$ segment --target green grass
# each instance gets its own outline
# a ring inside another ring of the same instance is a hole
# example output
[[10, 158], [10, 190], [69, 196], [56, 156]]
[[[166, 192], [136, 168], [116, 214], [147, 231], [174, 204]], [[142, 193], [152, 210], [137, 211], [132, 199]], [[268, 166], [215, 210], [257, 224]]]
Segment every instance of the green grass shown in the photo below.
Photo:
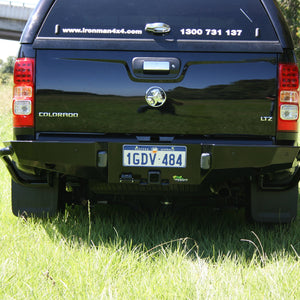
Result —
[[[182, 212], [173, 212], [163, 211], [152, 214], [141, 215], [127, 208], [99, 206], [89, 209], [80, 207], [68, 208], [64, 214], [48, 220], [30, 219], [18, 219], [12, 215], [10, 205], [10, 176], [1, 162], [0, 172], [0, 299], [240, 299], [300, 299], [300, 217], [290, 225], [265, 226], [246, 223], [243, 211], [216, 211], [206, 208], [189, 209]], [[0, 130], [1, 140], [11, 139], [10, 96], [10, 87], [0, 85]], [[250, 242], [240, 239], [250, 240], [255, 243], [258, 249]]]

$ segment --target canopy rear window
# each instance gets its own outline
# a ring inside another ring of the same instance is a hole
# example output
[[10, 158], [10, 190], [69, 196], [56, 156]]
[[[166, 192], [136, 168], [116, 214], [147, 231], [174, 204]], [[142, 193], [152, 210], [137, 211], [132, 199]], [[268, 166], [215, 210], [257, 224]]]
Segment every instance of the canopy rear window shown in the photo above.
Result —
[[[263, 6], [259, 0], [187, 0], [183, 1], [175, 0], [103, 0], [99, 1], [91, 0], [56, 0], [45, 21], [39, 33], [39, 37], [55, 38], [96, 39], [128, 39], [141, 40], [157, 38], [171, 40], [199, 40], [270, 41], [276, 41], [277, 38], [272, 25], [265, 11]], [[170, 32], [162, 34], [153, 33], [145, 30], [146, 24], [161, 23], [170, 26]]]

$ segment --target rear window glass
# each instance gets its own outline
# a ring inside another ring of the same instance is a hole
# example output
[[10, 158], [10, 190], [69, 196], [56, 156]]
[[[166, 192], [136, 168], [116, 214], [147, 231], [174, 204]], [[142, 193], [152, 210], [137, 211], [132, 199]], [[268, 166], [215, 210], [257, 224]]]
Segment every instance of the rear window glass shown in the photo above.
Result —
[[[56, 0], [46, 19], [39, 33], [39, 37], [108, 39], [152, 39], [158, 36], [162, 36], [166, 39], [177, 40], [232, 40], [243, 41], [247, 40], [254, 41], [258, 40], [271, 41], [277, 40], [273, 27], [260, 1], [256, 0], [186, 0], [182, 1], [174, 0], [104, 0], [100, 1], [92, 0]], [[166, 33], [160, 34], [147, 31], [145, 27], [159, 27], [156, 23], [163, 23], [170, 31]]]

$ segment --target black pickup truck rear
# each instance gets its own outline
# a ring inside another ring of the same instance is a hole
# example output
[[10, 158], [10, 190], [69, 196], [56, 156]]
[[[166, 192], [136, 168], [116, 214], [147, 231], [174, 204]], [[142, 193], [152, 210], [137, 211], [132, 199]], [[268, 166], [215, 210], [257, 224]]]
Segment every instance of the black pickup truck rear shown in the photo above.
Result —
[[253, 219], [260, 222], [289, 222], [296, 218], [300, 172], [298, 168], [298, 156], [299, 74], [295, 59], [292, 40], [282, 16], [273, 0], [209, 1], [154, 1], [86, 0], [83, 6], [80, 0], [45, 0], [39, 2], [22, 35], [19, 56], [16, 62], [14, 77], [15, 82], [13, 103], [14, 141], [6, 142], [1, 154], [12, 175], [12, 208], [15, 216], [24, 212], [37, 215], [53, 214], [67, 203], [114, 201], [169, 204], [178, 205], [201, 204], [246, 207]]

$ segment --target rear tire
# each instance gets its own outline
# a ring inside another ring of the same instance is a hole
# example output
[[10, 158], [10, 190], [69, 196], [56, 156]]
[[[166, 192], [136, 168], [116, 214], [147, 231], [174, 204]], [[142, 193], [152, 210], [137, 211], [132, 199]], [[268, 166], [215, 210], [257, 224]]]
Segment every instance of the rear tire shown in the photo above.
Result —
[[256, 182], [251, 182], [250, 211], [251, 219], [256, 222], [267, 223], [289, 223], [293, 221], [296, 217], [297, 213], [298, 193], [298, 185], [288, 190], [280, 191], [267, 191], [260, 188]]
[[12, 194], [11, 199], [12, 207], [12, 211], [15, 216], [19, 216], [23, 215], [26, 216], [45, 217], [49, 217], [53, 216], [57, 214], [58, 209], [62, 210], [60, 184], [59, 178], [55, 176], [53, 179], [53, 183], [52, 186], [44, 187], [31, 187], [24, 186], [12, 181]]

